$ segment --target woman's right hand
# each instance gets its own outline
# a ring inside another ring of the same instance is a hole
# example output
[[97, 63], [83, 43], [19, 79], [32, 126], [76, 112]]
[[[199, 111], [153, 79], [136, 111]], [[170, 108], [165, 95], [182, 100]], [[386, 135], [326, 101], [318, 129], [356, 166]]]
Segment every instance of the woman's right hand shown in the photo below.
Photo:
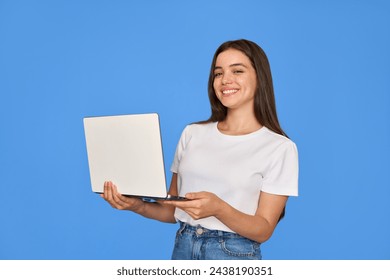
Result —
[[144, 207], [144, 203], [141, 199], [133, 197], [128, 197], [120, 194], [117, 190], [117, 188], [115, 184], [114, 184], [110, 181], [104, 183], [104, 193], [101, 194], [101, 197], [107, 201], [113, 208], [121, 210], [129, 210], [137, 213], [141, 212], [143, 207]]

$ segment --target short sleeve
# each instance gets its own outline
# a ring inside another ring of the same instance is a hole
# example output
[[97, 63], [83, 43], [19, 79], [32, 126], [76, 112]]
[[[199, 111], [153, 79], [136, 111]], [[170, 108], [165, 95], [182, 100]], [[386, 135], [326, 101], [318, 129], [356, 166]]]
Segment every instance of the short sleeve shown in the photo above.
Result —
[[176, 149], [175, 155], [170, 169], [172, 173], [178, 173], [179, 165], [187, 144], [190, 138], [191, 138], [190, 133], [190, 126], [186, 126], [182, 133]]
[[269, 168], [264, 176], [263, 180], [262, 191], [273, 194], [281, 195], [294, 196], [298, 196], [298, 152], [295, 143], [289, 140], [280, 145], [272, 155], [272, 159]]

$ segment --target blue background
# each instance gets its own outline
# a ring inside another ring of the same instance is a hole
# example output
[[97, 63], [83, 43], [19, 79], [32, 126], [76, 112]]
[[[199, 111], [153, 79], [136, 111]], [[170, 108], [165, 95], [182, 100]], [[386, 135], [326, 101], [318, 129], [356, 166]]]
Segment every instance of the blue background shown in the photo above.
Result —
[[48, 1], [0, 0], [0, 259], [166, 259], [170, 257], [177, 225], [165, 224], [113, 209], [98, 196], [91, 192], [82, 120], [83, 116], [155, 112], [160, 113], [168, 181], [171, 177], [169, 169], [180, 134], [186, 124], [207, 118], [210, 112], [207, 94], [207, 79], [212, 56], [216, 48], [225, 40], [245, 38], [255, 41], [267, 52], [272, 68], [279, 116], [283, 128], [298, 145], [300, 156], [300, 197], [289, 199], [286, 218], [280, 223], [273, 236], [262, 248], [265, 259], [390, 259], [390, 185], [389, 181], [390, 161], [390, 5], [388, 1], [235, 1], [124, 1]]

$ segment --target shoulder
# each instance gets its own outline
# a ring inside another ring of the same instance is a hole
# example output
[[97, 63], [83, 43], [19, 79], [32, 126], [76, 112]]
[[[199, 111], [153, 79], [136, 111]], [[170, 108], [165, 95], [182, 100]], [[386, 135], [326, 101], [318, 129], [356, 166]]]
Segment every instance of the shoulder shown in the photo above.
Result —
[[273, 141], [281, 144], [284, 143], [288, 143], [293, 144], [294, 142], [290, 139], [283, 135], [277, 133], [266, 127], [264, 127], [264, 133], [265, 137], [266, 137]]
[[265, 127], [264, 128], [265, 132], [264, 130], [263, 136], [265, 141], [269, 143], [269, 147], [271, 147], [275, 150], [283, 153], [287, 151], [289, 151], [296, 152], [297, 150], [296, 144], [290, 139], [283, 135], [281, 135]]
[[203, 134], [211, 132], [215, 128], [216, 124], [215, 122], [212, 122], [208, 123], [193, 123], [186, 126], [183, 132], [185, 134], [190, 135], [194, 135]]
[[189, 143], [192, 139], [203, 139], [213, 131], [213, 127], [215, 127], [215, 123], [209, 123], [201, 124], [197, 123], [193, 123], [187, 125], [182, 132], [180, 139], [181, 143], [185, 144]]

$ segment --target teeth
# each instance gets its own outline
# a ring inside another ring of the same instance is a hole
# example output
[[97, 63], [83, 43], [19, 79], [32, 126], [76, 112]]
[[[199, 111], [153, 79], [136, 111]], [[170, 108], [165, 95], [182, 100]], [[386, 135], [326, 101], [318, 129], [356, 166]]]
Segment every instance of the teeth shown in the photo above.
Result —
[[226, 94], [232, 94], [237, 92], [239, 90], [233, 89], [231, 90], [225, 90], [221, 93]]

